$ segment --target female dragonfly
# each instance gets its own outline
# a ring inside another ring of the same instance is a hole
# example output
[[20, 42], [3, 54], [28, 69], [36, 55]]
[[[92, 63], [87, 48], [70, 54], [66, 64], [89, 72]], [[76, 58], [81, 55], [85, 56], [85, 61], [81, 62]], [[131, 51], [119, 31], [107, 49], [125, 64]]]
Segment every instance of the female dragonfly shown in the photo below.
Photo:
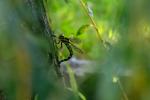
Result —
[[71, 39], [66, 37], [62, 35], [61, 34], [58, 38], [58, 44], [60, 44], [62, 49], [64, 43], [65, 47], [66, 46], [69, 52], [69, 56], [66, 58], [59, 61], [59, 63], [61, 63], [65, 61], [67, 61], [73, 56], [73, 52], [72, 48], [74, 48], [74, 50], [79, 51], [77, 52], [82, 53], [84, 52], [72, 43], [74, 41], [71, 41]]

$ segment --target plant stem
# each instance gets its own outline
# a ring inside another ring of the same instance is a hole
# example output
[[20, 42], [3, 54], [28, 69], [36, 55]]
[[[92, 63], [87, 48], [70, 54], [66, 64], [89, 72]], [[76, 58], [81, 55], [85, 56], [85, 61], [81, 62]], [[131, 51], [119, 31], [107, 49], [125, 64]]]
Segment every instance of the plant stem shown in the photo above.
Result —
[[124, 89], [119, 79], [118, 78], [118, 82], [117, 82], [119, 86], [119, 87], [121, 90], [123, 94], [123, 96], [125, 100], [129, 100], [127, 94]]
[[81, 5], [83, 8], [85, 12], [89, 18], [97, 33], [98, 38], [102, 44], [103, 42], [104, 44], [104, 42], [101, 36], [98, 28], [96, 23], [89, 13], [88, 9], [84, 2], [81, 0], [79, 0]]
[[77, 100], [78, 98], [79, 100], [79, 96], [81, 100], [86, 100], [86, 97], [78, 90], [78, 86], [74, 75], [74, 71], [72, 69], [69, 64], [66, 64], [66, 66], [69, 77], [71, 88], [68, 88], [69, 90], [73, 92]]

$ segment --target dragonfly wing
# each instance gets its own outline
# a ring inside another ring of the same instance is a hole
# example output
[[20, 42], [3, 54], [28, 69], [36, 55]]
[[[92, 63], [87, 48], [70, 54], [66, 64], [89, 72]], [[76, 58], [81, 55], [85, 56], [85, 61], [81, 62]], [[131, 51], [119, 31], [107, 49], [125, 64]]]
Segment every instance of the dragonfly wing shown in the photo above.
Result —
[[80, 53], [83, 54], [84, 53], [81, 49], [74, 45], [75, 44], [70, 43], [71, 45], [74, 49], [75, 50]]
[[74, 43], [78, 43], [77, 44], [81, 43], [81, 40], [79, 38], [71, 37], [70, 36], [69, 40]]

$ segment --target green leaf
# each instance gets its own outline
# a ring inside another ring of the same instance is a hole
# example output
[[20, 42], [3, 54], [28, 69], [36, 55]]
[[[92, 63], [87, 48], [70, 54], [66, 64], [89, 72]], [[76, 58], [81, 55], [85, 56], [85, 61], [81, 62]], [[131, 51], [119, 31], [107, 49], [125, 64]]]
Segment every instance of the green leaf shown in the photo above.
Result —
[[82, 25], [78, 30], [76, 35], [78, 36], [84, 33], [91, 25], [87, 24], [86, 25]]

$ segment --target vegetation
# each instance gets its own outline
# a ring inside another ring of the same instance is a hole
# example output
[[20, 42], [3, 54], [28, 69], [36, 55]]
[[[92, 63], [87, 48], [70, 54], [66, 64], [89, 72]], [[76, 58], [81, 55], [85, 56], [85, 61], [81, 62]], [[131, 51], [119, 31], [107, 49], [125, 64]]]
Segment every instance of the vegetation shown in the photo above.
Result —
[[150, 21], [149, 8], [150, 1], [148, 0], [86, 0], [12, 0], [1, 0], [0, 3], [0, 100], [150, 100], [150, 78], [150, 54], [149, 52], [150, 48], [149, 44], [150, 40]]

